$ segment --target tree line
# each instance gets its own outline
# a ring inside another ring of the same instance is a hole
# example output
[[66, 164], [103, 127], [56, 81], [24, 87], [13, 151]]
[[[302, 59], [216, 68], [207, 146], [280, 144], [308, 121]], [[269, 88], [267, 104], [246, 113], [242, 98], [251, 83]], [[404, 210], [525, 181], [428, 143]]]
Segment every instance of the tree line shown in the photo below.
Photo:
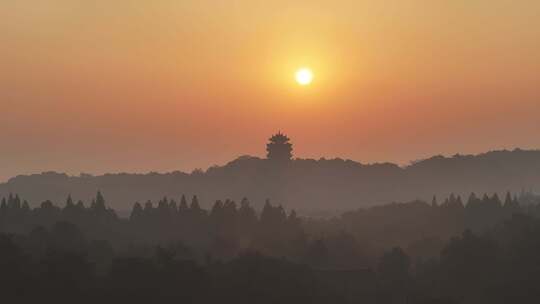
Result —
[[129, 218], [120, 218], [113, 209], [108, 208], [104, 196], [98, 192], [87, 208], [82, 201], [75, 202], [69, 195], [63, 207], [59, 207], [47, 200], [34, 209], [30, 208], [28, 202], [20, 199], [18, 195], [10, 195], [0, 201], [0, 231], [11, 233], [27, 233], [38, 227], [50, 227], [58, 222], [66, 222], [75, 223], [89, 238], [108, 240], [116, 247], [123, 248], [130, 246], [142, 247], [181, 241], [189, 246], [200, 256], [211, 254], [221, 257], [232, 257], [242, 249], [253, 248], [277, 256], [293, 254], [290, 244], [297, 240], [303, 239], [304, 235], [300, 219], [294, 210], [287, 213], [282, 206], [274, 206], [268, 200], [259, 215], [245, 198], [238, 204], [233, 200], [216, 201], [210, 210], [202, 209], [196, 195], [188, 202], [185, 196], [181, 197], [178, 203], [174, 199], [163, 198], [155, 204], [148, 200], [144, 205], [135, 202]]
[[[117, 248], [152, 246], [180, 241], [190, 248], [200, 258], [210, 254], [221, 258], [232, 257], [244, 249], [254, 249], [270, 255], [294, 257], [300, 260], [312, 255], [310, 250], [327, 243], [335, 247], [345, 248], [330, 262], [321, 264], [333, 265], [346, 263], [345, 255], [356, 256], [360, 254], [364, 256], [363, 263], [367, 264], [390, 246], [399, 245], [423, 256], [438, 251], [445, 240], [467, 229], [481, 234], [503, 220], [511, 218], [513, 214], [526, 214], [540, 217], [540, 205], [530, 202], [530, 197], [522, 193], [519, 197], [508, 192], [502, 201], [497, 194], [478, 196], [472, 192], [465, 202], [459, 195], [452, 194], [439, 202], [435, 196], [431, 202], [417, 201], [406, 203], [395, 203], [347, 212], [338, 217], [327, 219], [300, 218], [293, 209], [288, 212], [280, 205], [274, 206], [267, 200], [261, 211], [257, 212], [245, 197], [239, 204], [232, 200], [216, 201], [209, 210], [202, 208], [197, 195], [189, 200], [183, 195], [177, 200], [164, 197], [157, 202], [135, 203], [128, 218], [121, 218], [108, 205], [99, 190], [88, 206], [80, 200], [76, 202], [68, 195], [63, 207], [59, 207], [49, 200], [42, 202], [37, 208], [30, 208], [28, 202], [15, 195], [2, 198], [0, 204], [0, 231], [11, 233], [28, 233], [36, 227], [51, 227], [55, 222], [63, 221], [75, 224], [90, 238], [108, 240]], [[351, 264], [360, 265], [359, 259], [351, 258]], [[527, 205], [519, 204], [527, 199]]]

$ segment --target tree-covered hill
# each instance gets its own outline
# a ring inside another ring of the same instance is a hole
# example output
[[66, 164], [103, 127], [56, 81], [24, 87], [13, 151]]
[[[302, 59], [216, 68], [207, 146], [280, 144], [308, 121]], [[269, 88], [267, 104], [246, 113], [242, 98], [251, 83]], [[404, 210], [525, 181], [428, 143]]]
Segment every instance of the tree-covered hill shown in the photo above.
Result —
[[69, 195], [88, 201], [99, 189], [107, 196], [111, 206], [120, 211], [129, 210], [135, 201], [155, 200], [165, 195], [176, 199], [183, 194], [190, 195], [199, 194], [203, 205], [212, 203], [217, 199], [228, 198], [238, 200], [245, 196], [250, 197], [255, 207], [260, 209], [266, 198], [302, 212], [318, 210], [335, 211], [347, 210], [375, 204], [418, 199], [430, 200], [433, 195], [447, 196], [451, 193], [465, 197], [471, 192], [484, 193], [499, 192], [500, 196], [506, 191], [536, 190], [540, 188], [540, 150], [496, 151], [475, 155], [436, 156], [401, 167], [392, 163], [363, 164], [351, 160], [335, 159], [293, 159], [283, 162], [248, 156], [242, 156], [222, 166], [213, 166], [206, 170], [196, 170], [190, 173], [180, 172], [136, 174], [123, 173], [94, 176], [86, 174], [74, 176], [53, 172], [17, 176], [0, 185], [0, 195], [5, 196], [11, 193], [17, 193], [27, 198], [31, 206], [38, 206], [43, 200], [62, 201]]

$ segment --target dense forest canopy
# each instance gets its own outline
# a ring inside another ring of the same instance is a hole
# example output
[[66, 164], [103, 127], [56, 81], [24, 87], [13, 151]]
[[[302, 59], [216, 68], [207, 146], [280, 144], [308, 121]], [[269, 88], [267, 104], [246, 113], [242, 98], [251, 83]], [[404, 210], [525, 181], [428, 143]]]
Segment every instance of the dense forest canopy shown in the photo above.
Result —
[[[540, 198], [528, 193], [513, 195], [508, 191], [502, 199], [496, 194], [479, 196], [472, 192], [466, 200], [453, 194], [439, 202], [435, 196], [430, 202], [417, 200], [406, 203], [394, 203], [348, 211], [337, 217], [327, 219], [319, 218], [301, 217], [293, 210], [287, 211], [282, 205], [273, 205], [268, 199], [259, 213], [245, 197], [238, 203], [229, 199], [215, 201], [211, 208], [203, 208], [197, 195], [189, 199], [183, 195], [177, 199], [165, 197], [156, 202], [148, 201], [143, 203], [135, 202], [128, 218], [121, 218], [108, 205], [103, 194], [98, 192], [89, 204], [68, 196], [62, 207], [46, 199], [39, 207], [31, 208], [26, 200], [12, 194], [0, 200], [0, 231], [8, 233], [29, 233], [37, 227], [50, 227], [58, 222], [75, 223], [88, 237], [109, 241], [116, 248], [137, 245], [154, 245], [180, 241], [192, 249], [200, 257], [211, 254], [223, 258], [233, 256], [245, 250], [255, 250], [272, 255], [296, 258], [318, 241], [345, 241], [351, 247], [359, 247], [355, 243], [361, 244], [362, 251], [367, 260], [376, 256], [391, 245], [409, 248], [414, 252], [416, 247], [433, 246], [428, 252], [435, 252], [444, 241], [468, 229], [476, 233], [484, 233], [501, 222], [517, 214], [540, 217]], [[426, 252], [419, 252], [420, 257]], [[346, 262], [342, 258], [339, 263]], [[355, 263], [361, 262], [355, 258]]]
[[213, 303], [222, 299], [236, 303], [404, 303], [507, 303], [511, 299], [524, 303], [533, 303], [540, 298], [535, 281], [540, 263], [540, 199], [530, 194], [513, 195], [509, 191], [502, 199], [496, 194], [470, 195], [465, 199], [453, 194], [440, 200], [394, 203], [351, 211], [331, 219], [304, 218], [266, 200], [261, 212], [256, 212], [247, 198], [238, 203], [231, 200], [218, 200], [208, 209], [202, 207], [198, 197], [163, 198], [156, 202], [134, 203], [129, 218], [119, 218], [100, 191], [89, 203], [67, 197], [61, 207], [47, 199], [34, 209], [16, 193], [0, 199], [0, 291], [4, 298], [32, 302], [43, 296], [54, 297], [60, 302], [79, 301], [114, 303], [122, 300], [138, 303], [173, 300], [194, 303]]

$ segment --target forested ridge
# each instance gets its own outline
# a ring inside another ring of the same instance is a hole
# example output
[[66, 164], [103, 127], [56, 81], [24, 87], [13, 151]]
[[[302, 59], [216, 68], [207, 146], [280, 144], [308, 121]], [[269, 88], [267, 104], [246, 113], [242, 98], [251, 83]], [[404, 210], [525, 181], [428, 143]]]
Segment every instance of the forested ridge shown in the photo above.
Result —
[[53, 172], [17, 176], [0, 185], [0, 195], [6, 196], [10, 193], [18, 193], [23, 196], [34, 206], [46, 199], [58, 202], [63, 201], [69, 194], [88, 201], [100, 190], [107, 194], [112, 207], [122, 215], [129, 212], [134, 201], [144, 202], [162, 196], [179, 198], [183, 193], [190, 196], [198, 195], [204, 207], [210, 208], [213, 201], [227, 197], [239, 201], [244, 197], [250, 198], [256, 208], [261, 209], [268, 198], [285, 206], [296, 209], [299, 214], [310, 214], [335, 215], [348, 210], [396, 201], [430, 200], [433, 195], [441, 197], [454, 193], [466, 197], [470, 192], [485, 193], [498, 192], [502, 197], [506, 191], [518, 192], [522, 189], [540, 191], [540, 151], [515, 149], [511, 151], [494, 151], [476, 155], [436, 156], [414, 162], [404, 167], [389, 163], [366, 164], [344, 159], [311, 159], [293, 158], [282, 163], [257, 157], [242, 156], [224, 165], [191, 172], [180, 172], [136, 174], [123, 173], [99, 175], [82, 174], [75, 176]]

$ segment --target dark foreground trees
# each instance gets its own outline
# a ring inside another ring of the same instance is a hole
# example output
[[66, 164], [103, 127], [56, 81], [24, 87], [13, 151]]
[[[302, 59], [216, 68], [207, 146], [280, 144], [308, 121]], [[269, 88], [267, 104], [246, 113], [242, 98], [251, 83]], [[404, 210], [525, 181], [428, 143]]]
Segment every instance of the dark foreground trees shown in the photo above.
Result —
[[[342, 302], [338, 293], [320, 282], [314, 270], [304, 265], [293, 263], [284, 259], [267, 257], [255, 252], [246, 252], [228, 261], [211, 260], [201, 263], [183, 257], [182, 253], [173, 248], [157, 247], [151, 256], [146, 257], [133, 252], [118, 253], [99, 260], [92, 261], [90, 257], [95, 255], [96, 248], [89, 246], [92, 242], [85, 239], [73, 247], [71, 237], [64, 238], [60, 229], [77, 230], [66, 223], [57, 223], [53, 229], [42, 231], [48, 236], [42, 243], [29, 235], [0, 235], [0, 298], [7, 303], [26, 303], [46, 301], [53, 301], [57, 303], [162, 303], [166, 302], [189, 303], [319, 303]], [[37, 256], [32, 250], [39, 246], [44, 246], [45, 250]], [[106, 264], [106, 271], [99, 273], [98, 266]]]
[[40, 228], [27, 235], [0, 235], [0, 297], [7, 303], [25, 303], [53, 300], [57, 303], [75, 302], [80, 303], [169, 303], [335, 303], [538, 303], [540, 296], [537, 286], [540, 282], [540, 220], [524, 216], [516, 216], [481, 236], [468, 231], [448, 241], [438, 257], [428, 262], [416, 263], [400, 248], [388, 249], [370, 269], [314, 267], [284, 258], [268, 257], [256, 252], [247, 251], [227, 260], [210, 259], [200, 262], [186, 257], [182, 246], [155, 247], [149, 256], [136, 251], [111, 252], [103, 253], [108, 246], [86, 239], [74, 225], [64, 222], [57, 223], [50, 229]]
[[[20, 303], [53, 299], [57, 302], [152, 303], [172, 302], [193, 303], [537, 303], [540, 299], [537, 286], [540, 282], [540, 223], [537, 206], [521, 207], [510, 194], [502, 201], [495, 195], [481, 197], [473, 195], [464, 203], [460, 197], [452, 195], [440, 204], [435, 200], [430, 204], [419, 202], [389, 205], [351, 212], [339, 218], [322, 220], [307, 220], [268, 202], [258, 214], [245, 199], [238, 204], [232, 200], [218, 201], [208, 210], [201, 208], [198, 198], [175, 200], [164, 198], [157, 203], [135, 204], [130, 219], [121, 219], [109, 208], [100, 192], [88, 207], [69, 196], [63, 209], [46, 200], [39, 208], [31, 209], [15, 195], [9, 197], [0, 206], [0, 224], [4, 233], [0, 233], [0, 298]], [[370, 250], [375, 242], [382, 250]]]

